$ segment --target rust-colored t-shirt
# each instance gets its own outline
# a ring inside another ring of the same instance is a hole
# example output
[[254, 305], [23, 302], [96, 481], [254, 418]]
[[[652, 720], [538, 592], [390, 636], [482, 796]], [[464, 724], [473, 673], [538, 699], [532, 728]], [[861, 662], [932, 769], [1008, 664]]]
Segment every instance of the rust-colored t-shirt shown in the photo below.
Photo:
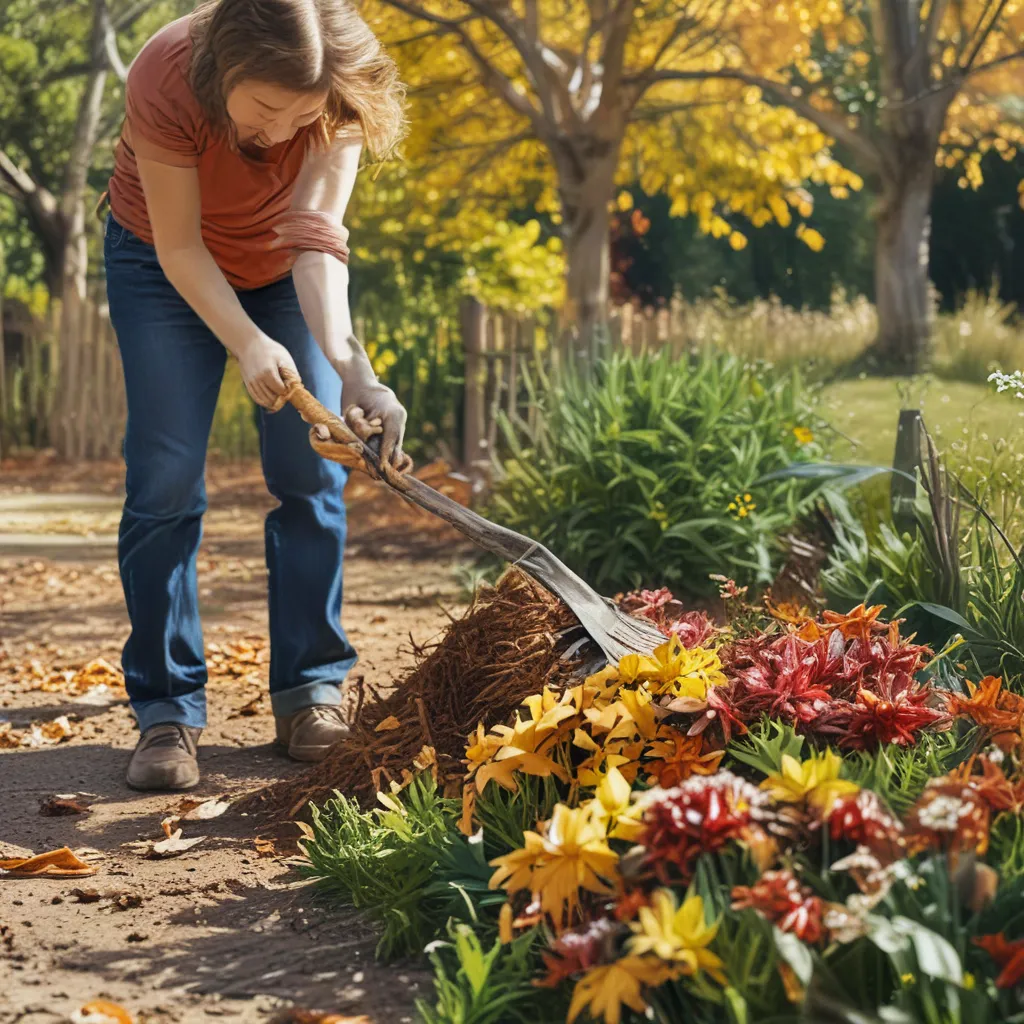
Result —
[[136, 156], [170, 165], [197, 168], [201, 192], [203, 240], [216, 262], [234, 288], [249, 289], [264, 286], [286, 276], [295, 256], [292, 252], [267, 248], [274, 239], [273, 225], [288, 209], [309, 140], [309, 128], [300, 129], [290, 140], [252, 155], [232, 147], [226, 133], [210, 126], [189, 83], [190, 44], [188, 16], [167, 25], [148, 41], [129, 68], [126, 87], [126, 119], [116, 151], [114, 172], [109, 185], [111, 211], [118, 222], [149, 245], [153, 240], [146, 202], [137, 167]]

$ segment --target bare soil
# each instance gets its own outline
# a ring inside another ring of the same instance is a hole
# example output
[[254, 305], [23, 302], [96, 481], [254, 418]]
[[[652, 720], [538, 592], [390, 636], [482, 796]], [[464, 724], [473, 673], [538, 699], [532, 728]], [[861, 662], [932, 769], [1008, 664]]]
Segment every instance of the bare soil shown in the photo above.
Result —
[[[53, 670], [73, 672], [99, 657], [117, 666], [127, 627], [114, 553], [123, 469], [118, 464], [63, 466], [44, 461], [0, 465], [0, 729], [13, 736], [66, 715], [73, 735], [59, 743], [0, 751], [0, 857], [39, 853], [64, 846], [90, 850], [99, 874], [82, 879], [0, 879], [0, 1021], [55, 1022], [97, 997], [119, 1003], [138, 1021], [187, 1022], [218, 1018], [263, 1022], [290, 1008], [315, 1009], [386, 1024], [414, 1020], [414, 1000], [430, 989], [422, 965], [375, 965], [373, 932], [354, 914], [306, 883], [293, 866], [295, 827], [279, 829], [233, 810], [209, 821], [182, 821], [185, 838], [204, 836], [204, 842], [173, 859], [145, 859], [136, 843], [163, 838], [161, 821], [180, 807], [182, 796], [137, 794], [124, 786], [123, 771], [137, 734], [121, 690], [81, 697], [62, 687]], [[210, 505], [200, 563], [201, 603], [213, 676], [209, 688], [210, 723], [200, 743], [201, 788], [190, 796], [234, 798], [301, 771], [272, 747], [273, 724], [265, 694], [266, 598], [261, 518], [272, 505], [256, 465], [213, 465], [208, 474]], [[438, 633], [463, 600], [450, 569], [465, 554], [456, 535], [361, 478], [354, 478], [349, 488], [350, 542], [346, 565], [344, 624], [362, 657], [354, 672], [383, 685], [410, 669], [409, 640], [422, 643]], [[39, 804], [54, 794], [74, 794], [91, 809], [85, 816], [43, 816]], [[95, 890], [100, 898], [86, 903], [73, 890]]]

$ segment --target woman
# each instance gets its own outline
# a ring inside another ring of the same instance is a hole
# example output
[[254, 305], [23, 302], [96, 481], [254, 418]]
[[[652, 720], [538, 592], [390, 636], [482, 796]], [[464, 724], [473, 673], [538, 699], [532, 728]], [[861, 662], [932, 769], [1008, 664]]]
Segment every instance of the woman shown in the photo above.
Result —
[[398, 472], [409, 469], [402, 447], [406, 413], [390, 389], [379, 383], [353, 330], [348, 304], [347, 235], [341, 221], [354, 184], [362, 143], [379, 156], [392, 151], [402, 129], [402, 93], [393, 63], [347, 0], [207, 0], [191, 15], [166, 26], [147, 43], [128, 71], [125, 122], [110, 185], [104, 248], [109, 305], [122, 356], [128, 401], [126, 498], [119, 535], [119, 564], [132, 630], [122, 655], [127, 688], [141, 734], [127, 770], [128, 785], [140, 789], [185, 789], [199, 782], [196, 745], [206, 723], [204, 654], [196, 588], [196, 557], [206, 503], [203, 477], [208, 437], [228, 352], [237, 358], [246, 389], [261, 409], [261, 455], [267, 487], [280, 503], [266, 520], [271, 650], [270, 689], [278, 739], [297, 760], [319, 760], [347, 732], [340, 710], [340, 685], [357, 658], [340, 624], [345, 515], [342, 493], [346, 471], [314, 455], [299, 415], [288, 406], [277, 412], [288, 371], [295, 373], [325, 406], [341, 410], [364, 438], [380, 432], [382, 457]]

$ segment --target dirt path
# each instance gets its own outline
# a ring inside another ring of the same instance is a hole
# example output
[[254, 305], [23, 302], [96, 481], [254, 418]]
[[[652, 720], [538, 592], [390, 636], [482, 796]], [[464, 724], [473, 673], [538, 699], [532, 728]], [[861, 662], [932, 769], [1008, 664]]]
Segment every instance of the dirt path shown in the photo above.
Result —
[[[91, 849], [100, 873], [87, 879], [0, 880], [0, 1021], [57, 1022], [91, 999], [106, 998], [124, 1006], [140, 1021], [267, 1020], [289, 1007], [325, 1010], [387, 1024], [412, 1020], [414, 999], [427, 989], [422, 971], [373, 964], [374, 937], [358, 918], [310, 888], [287, 862], [290, 842], [279, 834], [273, 847], [267, 826], [232, 811], [210, 821], [183, 821], [185, 838], [204, 836], [204, 842], [175, 859], [144, 859], [134, 843], [162, 838], [160, 821], [180, 807], [181, 796], [135, 794], [123, 784], [123, 771], [136, 734], [121, 690], [76, 694], [75, 672], [98, 657], [116, 665], [127, 628], [114, 559], [120, 467], [6, 467], [0, 473], [0, 746], [31, 732], [31, 726], [67, 716], [72, 735], [60, 743], [0, 751], [0, 857], [60, 848]], [[201, 602], [212, 669], [209, 726], [201, 741], [202, 797], [234, 796], [296, 771], [271, 745], [272, 721], [265, 695], [266, 619], [261, 515], [271, 504], [254, 467], [211, 468], [210, 507], [200, 565]], [[460, 597], [449, 566], [461, 553], [453, 535], [361, 482], [349, 490], [351, 540], [346, 572], [345, 625], [362, 657], [355, 671], [381, 681], [401, 675], [410, 657], [399, 648], [435, 635]], [[91, 812], [81, 816], [42, 816], [40, 802], [55, 794], [76, 794]], [[75, 890], [97, 890], [100, 899], [85, 903]]]

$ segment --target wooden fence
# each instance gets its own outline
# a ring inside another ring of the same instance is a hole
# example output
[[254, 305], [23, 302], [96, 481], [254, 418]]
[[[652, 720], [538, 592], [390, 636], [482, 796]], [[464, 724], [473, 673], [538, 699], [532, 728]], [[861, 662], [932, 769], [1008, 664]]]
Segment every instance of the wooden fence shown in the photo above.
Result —
[[[415, 338], [376, 321], [356, 320], [360, 335], [371, 350], [391, 352], [382, 375], [409, 408], [412, 428], [425, 448], [437, 452], [482, 479], [500, 442], [499, 412], [535, 425], [538, 412], [523, 385], [527, 376], [538, 382], [572, 357], [572, 333], [554, 314], [520, 314], [488, 309], [474, 299], [463, 301], [457, 321], [444, 318], [418, 328]], [[77, 460], [116, 457], [120, 452], [126, 409], [121, 364], [104, 296], [98, 292], [85, 301], [71, 299], [43, 320], [5, 315], [6, 367], [0, 359], [0, 455], [15, 449], [54, 449], [63, 458]], [[611, 311], [609, 346], [637, 352], [670, 345], [677, 350], [684, 342], [687, 327], [681, 306], [646, 312], [626, 306]], [[211, 447], [229, 457], [249, 457], [258, 451], [252, 408], [234, 377], [229, 375], [215, 421]]]
[[4, 382], [0, 391], [0, 450], [53, 448], [63, 459], [82, 460], [109, 458], [120, 453], [126, 409], [120, 357], [104, 296], [96, 293], [83, 300], [75, 295], [54, 306], [47, 318], [21, 322], [21, 331], [4, 331], [6, 358], [0, 366]]

